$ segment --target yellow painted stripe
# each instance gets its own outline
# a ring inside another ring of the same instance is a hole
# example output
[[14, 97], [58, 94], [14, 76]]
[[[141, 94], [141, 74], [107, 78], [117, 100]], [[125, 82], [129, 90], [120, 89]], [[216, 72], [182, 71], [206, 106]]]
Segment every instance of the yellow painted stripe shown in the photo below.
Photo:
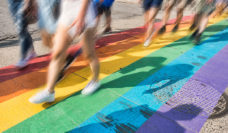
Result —
[[[189, 34], [188, 27], [182, 29], [175, 34], [167, 33], [161, 36], [156, 37], [150, 47], [146, 48], [143, 47], [142, 44], [136, 46], [123, 52], [101, 61], [100, 79], [102, 79], [109, 75], [130, 64], [165, 46]], [[39, 112], [52, 105], [53, 104], [41, 104], [37, 105], [29, 103], [28, 100], [31, 96], [35, 94], [40, 89], [44, 87], [42, 87], [29, 91], [19, 96], [15, 97], [0, 104], [0, 112], [1, 116], [0, 123], [0, 132], [1, 132], [17, 124]], [[75, 73], [87, 78], [90, 78], [90, 71], [89, 66], [83, 69], [71, 74], [64, 80], [56, 86], [56, 100], [54, 104], [66, 98], [85, 87], [88, 81], [75, 75]], [[210, 21], [210, 25], [216, 23], [224, 19], [224, 17], [220, 17]]]

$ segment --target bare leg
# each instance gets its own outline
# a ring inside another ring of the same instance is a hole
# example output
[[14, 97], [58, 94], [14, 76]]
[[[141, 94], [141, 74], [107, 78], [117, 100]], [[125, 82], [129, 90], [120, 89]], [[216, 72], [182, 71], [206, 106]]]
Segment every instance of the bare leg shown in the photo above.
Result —
[[174, 2], [168, 2], [165, 10], [165, 14], [162, 21], [162, 24], [164, 27], [167, 23], [170, 16], [171, 9], [173, 8], [174, 4]]
[[212, 13], [210, 17], [212, 18], [222, 14], [224, 10], [226, 7], [223, 3], [218, 3], [217, 5], [216, 3], [216, 8], [214, 12]]
[[53, 48], [53, 52], [51, 61], [49, 65], [48, 71], [47, 84], [46, 91], [47, 89], [50, 93], [54, 93], [54, 89], [58, 75], [63, 67], [66, 57], [66, 51], [70, 44], [71, 40], [67, 33], [68, 29], [65, 27], [60, 25], [57, 30], [57, 32], [54, 41], [55, 44]]
[[96, 27], [98, 27], [100, 21], [101, 15], [98, 15], [96, 18]]
[[144, 15], [144, 25], [147, 29], [148, 28], [148, 24], [149, 16], [149, 10], [145, 12]]
[[208, 16], [207, 15], [203, 15], [200, 21], [199, 28], [197, 29], [199, 29], [198, 33], [201, 34], [205, 29], [208, 23]]
[[179, 25], [181, 22], [183, 15], [184, 8], [186, 7], [186, 1], [183, 1], [178, 5], [177, 10], [177, 17], [174, 28], [173, 27], [172, 32], [176, 32], [178, 30], [179, 26]]
[[47, 76], [47, 84], [46, 89], [38, 93], [29, 99], [30, 102], [33, 103], [37, 104], [45, 102], [53, 102], [55, 99], [55, 93], [54, 88], [56, 84], [56, 81], [62, 68], [63, 68], [66, 57], [66, 51], [69, 46], [69, 45], [72, 40], [67, 33], [68, 29], [68, 28], [60, 24], [58, 27], [56, 35], [54, 39], [54, 43], [52, 56], [51, 61], [49, 65]]
[[99, 71], [100, 67], [98, 58], [97, 57], [94, 44], [95, 44], [95, 38], [96, 28], [89, 28], [87, 29], [86, 29], [82, 38], [82, 42], [83, 46], [82, 46], [84, 53], [86, 57], [89, 61], [90, 67], [92, 71], [92, 79], [82, 91], [81, 93], [84, 95], [88, 95], [91, 94], [96, 91], [99, 87], [100, 86], [99, 81]]
[[193, 21], [191, 27], [188, 29], [192, 30], [196, 28], [198, 28], [199, 22], [201, 18], [202, 14], [203, 13], [198, 13], [194, 15]]
[[105, 11], [105, 15], [106, 23], [105, 28], [103, 32], [104, 33], [112, 31], [111, 30], [111, 19], [112, 21], [111, 16], [111, 7], [109, 10]]
[[82, 38], [82, 41], [81, 39], [83, 46], [82, 44], [83, 51], [87, 59], [89, 60], [90, 66], [91, 69], [93, 74], [92, 79], [94, 81], [98, 81], [99, 75], [99, 71], [100, 67], [99, 65], [99, 61], [96, 54], [95, 47], [95, 35], [96, 31], [95, 28], [87, 28]]
[[[106, 17], [106, 26], [105, 26], [106, 28], [111, 28], [111, 22], [112, 22], [112, 18], [111, 18], [111, 11], [110, 11], [110, 13], [105, 13], [105, 17]], [[111, 10], [111, 9], [110, 9]]]
[[147, 31], [145, 36], [145, 40], [150, 40], [151, 37], [154, 29], [154, 24], [155, 18], [159, 10], [159, 8], [154, 8], [154, 7], [150, 9], [149, 13], [148, 26]]
[[191, 38], [194, 38], [196, 44], [199, 44], [201, 39], [201, 36], [206, 27], [208, 23], [208, 17], [210, 17], [206, 14], [202, 14], [202, 16], [198, 19], [200, 19], [199, 22], [198, 26], [196, 27], [196, 31], [192, 34]]
[[170, 0], [169, 2], [168, 0], [165, 10], [165, 14], [162, 21], [162, 26], [159, 31], [159, 32], [157, 33], [162, 34], [166, 31], [166, 25], [169, 19], [171, 10], [173, 7], [175, 3], [175, 0]]
[[178, 8], [177, 10], [177, 14], [176, 25], [179, 25], [182, 19], [183, 15], [184, 8]]

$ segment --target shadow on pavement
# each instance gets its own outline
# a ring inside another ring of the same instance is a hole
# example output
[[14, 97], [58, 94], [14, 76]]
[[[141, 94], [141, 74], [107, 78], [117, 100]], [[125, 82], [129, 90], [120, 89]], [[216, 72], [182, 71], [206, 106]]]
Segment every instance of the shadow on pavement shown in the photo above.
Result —
[[[179, 120], [184, 121], [188, 121], [196, 117], [202, 110], [201, 108], [196, 106], [192, 104], [184, 104], [175, 107], [166, 112], [159, 112], [155, 110], [150, 109], [147, 105], [142, 105], [134, 107], [125, 107], [128, 108], [124, 110], [120, 110], [109, 114], [103, 114], [102, 112], [98, 112], [95, 116], [97, 123], [96, 123], [80, 126], [68, 132], [73, 132], [77, 133], [86, 132], [90, 133], [105, 132], [129, 133], [139, 132], [146, 133], [144, 132], [152, 133], [156, 133], [161, 132], [159, 133], [174, 132], [183, 132], [187, 129], [178, 123]], [[195, 113], [190, 113], [186, 111], [187, 108], [192, 110]], [[169, 118], [172, 117], [172, 119]], [[141, 128], [139, 127], [142, 126]]]

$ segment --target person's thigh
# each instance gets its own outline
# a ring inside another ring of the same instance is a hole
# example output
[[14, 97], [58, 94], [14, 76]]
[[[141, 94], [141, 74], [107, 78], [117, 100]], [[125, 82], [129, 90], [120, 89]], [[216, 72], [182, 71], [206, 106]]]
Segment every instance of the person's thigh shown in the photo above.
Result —
[[166, 4], [165, 7], [167, 8], [171, 8], [175, 5], [177, 0], [169, 0], [164, 4]]
[[183, 9], [189, 5], [189, 3], [190, 5], [192, 0], [179, 0], [177, 6], [178, 9]]
[[57, 30], [56, 35], [55, 33], [54, 40], [53, 51], [52, 58], [55, 58], [53, 59], [64, 57], [64, 56], [66, 53], [67, 49], [72, 41], [71, 37], [69, 35], [68, 33], [67, 35], [68, 29], [69, 28], [63, 25], [59, 24]]
[[153, 20], [156, 16], [160, 8], [158, 7], [152, 7], [151, 9], [150, 7], [149, 14], [149, 22], [153, 21]]

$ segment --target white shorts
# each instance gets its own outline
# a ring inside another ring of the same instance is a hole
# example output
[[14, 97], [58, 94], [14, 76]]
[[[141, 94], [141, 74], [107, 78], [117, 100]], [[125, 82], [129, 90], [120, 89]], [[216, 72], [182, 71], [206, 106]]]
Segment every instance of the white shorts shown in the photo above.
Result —
[[[59, 24], [63, 25], [67, 27], [71, 26], [71, 25], [77, 17], [79, 13], [81, 6], [83, 0], [62, 0], [61, 7], [61, 14], [59, 20]], [[89, 4], [85, 19], [85, 25], [84, 29], [89, 28], [95, 27], [96, 23], [96, 19], [95, 21], [96, 16], [95, 9], [92, 2], [89, 3], [91, 4]], [[77, 27], [75, 26], [71, 28], [68, 33], [73, 38], [76, 34]]]

